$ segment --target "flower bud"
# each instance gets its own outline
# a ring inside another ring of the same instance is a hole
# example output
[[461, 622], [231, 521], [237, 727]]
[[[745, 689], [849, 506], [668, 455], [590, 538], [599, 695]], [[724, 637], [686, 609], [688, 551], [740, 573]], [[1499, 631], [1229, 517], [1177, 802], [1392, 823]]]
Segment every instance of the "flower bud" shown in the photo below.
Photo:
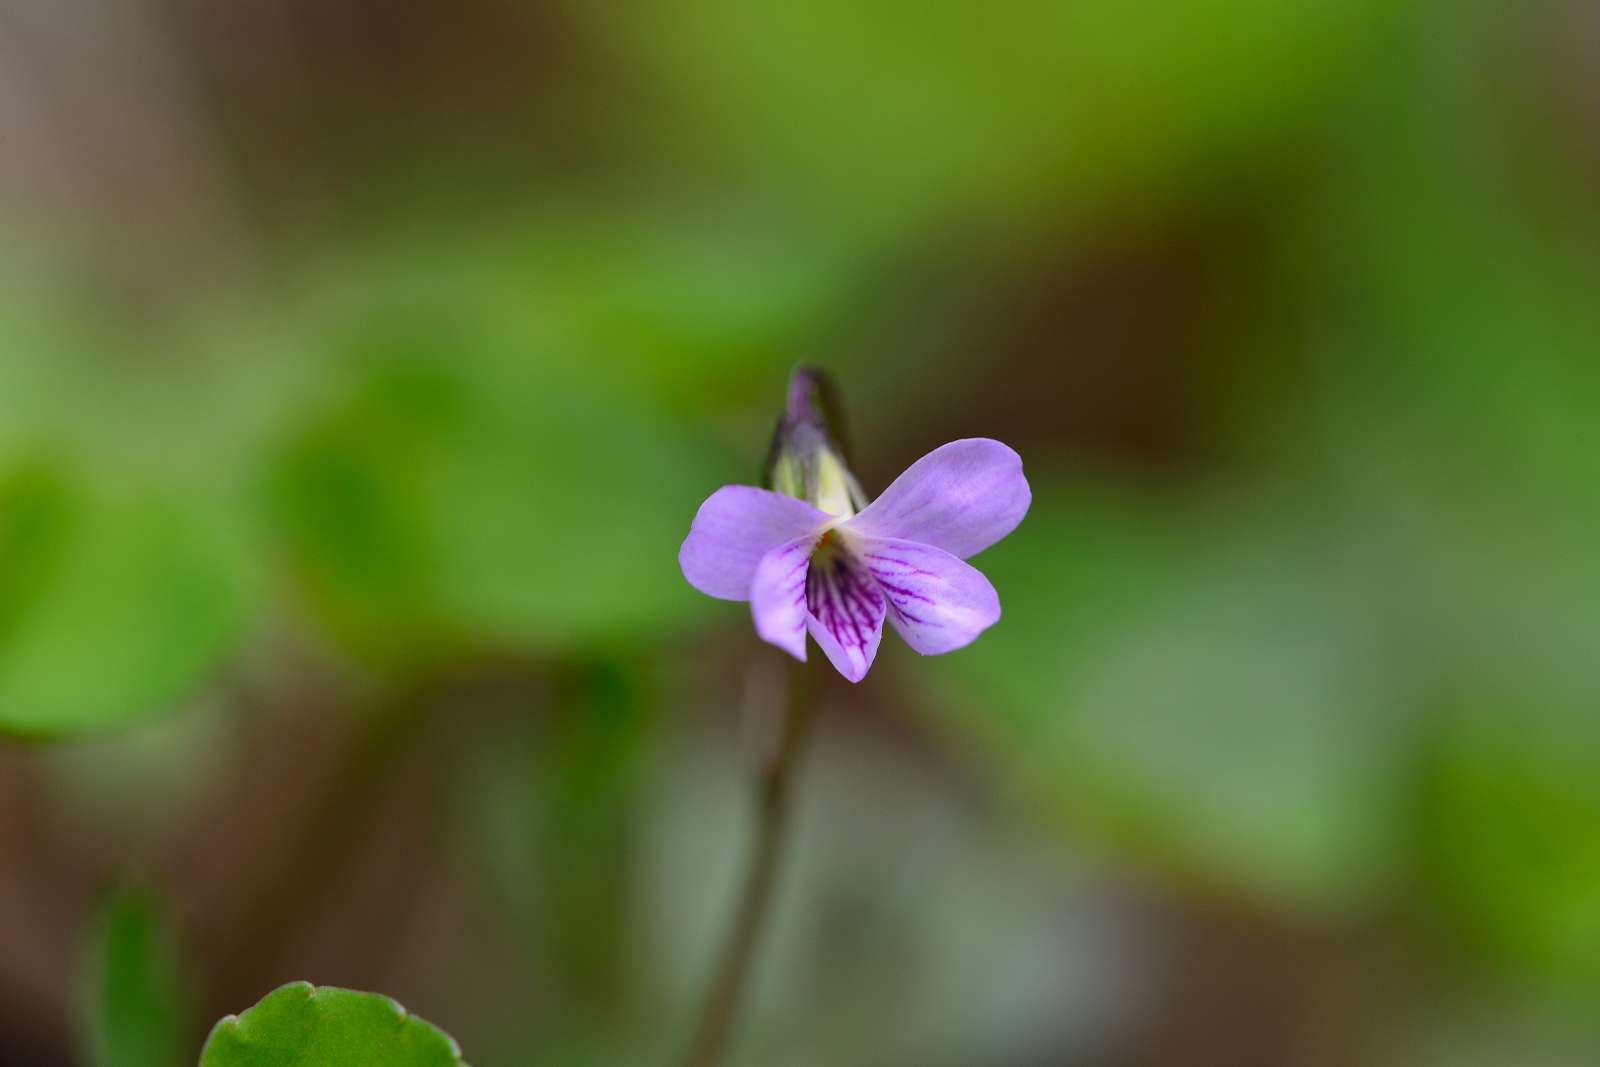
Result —
[[862, 509], [869, 502], [847, 464], [841, 408], [833, 381], [818, 368], [802, 365], [795, 369], [789, 383], [786, 407], [776, 426], [766, 468], [766, 484], [769, 489], [803, 500], [832, 515], [849, 517]]

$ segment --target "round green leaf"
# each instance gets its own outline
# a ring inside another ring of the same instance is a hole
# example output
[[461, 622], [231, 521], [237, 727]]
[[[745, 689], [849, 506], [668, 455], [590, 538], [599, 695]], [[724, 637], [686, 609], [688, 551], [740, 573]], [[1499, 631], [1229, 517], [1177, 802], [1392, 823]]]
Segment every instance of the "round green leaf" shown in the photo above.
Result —
[[240, 1016], [226, 1016], [215, 1025], [202, 1052], [200, 1067], [362, 1067], [378, 1063], [390, 1067], [450, 1067], [463, 1064], [459, 1048], [449, 1035], [408, 1012], [392, 999], [381, 995], [295, 982], [275, 990]]

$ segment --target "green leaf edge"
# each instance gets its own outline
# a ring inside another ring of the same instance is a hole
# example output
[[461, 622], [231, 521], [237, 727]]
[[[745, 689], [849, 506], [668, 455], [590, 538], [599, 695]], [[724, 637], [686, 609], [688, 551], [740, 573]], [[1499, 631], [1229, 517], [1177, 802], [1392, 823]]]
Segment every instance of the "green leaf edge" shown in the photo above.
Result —
[[459, 1045], [451, 1035], [409, 1011], [396, 1000], [386, 995], [332, 986], [316, 986], [304, 980], [287, 983], [275, 989], [242, 1013], [225, 1015], [213, 1026], [201, 1051], [199, 1067], [205, 1067], [207, 1055], [213, 1050], [213, 1043], [224, 1033], [233, 1034], [242, 1044], [250, 1041], [251, 1016], [270, 1001], [303, 994], [308, 1002], [319, 999], [354, 997], [383, 1002], [391, 1008], [401, 1027], [414, 1027], [440, 1038], [449, 1049], [453, 1063], [465, 1067], [470, 1067], [463, 1058]]

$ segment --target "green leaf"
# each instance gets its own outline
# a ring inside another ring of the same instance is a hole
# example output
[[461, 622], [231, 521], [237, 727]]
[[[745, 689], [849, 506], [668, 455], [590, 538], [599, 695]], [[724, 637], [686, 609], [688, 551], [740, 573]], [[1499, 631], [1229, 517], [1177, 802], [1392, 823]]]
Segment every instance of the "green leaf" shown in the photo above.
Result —
[[411, 1014], [390, 998], [374, 994], [297, 982], [278, 988], [240, 1016], [226, 1016], [215, 1025], [202, 1052], [200, 1067], [366, 1067], [446, 1067], [463, 1064], [459, 1048], [449, 1035]]
[[183, 1027], [182, 997], [175, 961], [153, 899], [146, 894], [130, 892], [113, 897], [104, 911], [86, 998], [89, 1006], [88, 1042], [95, 1067], [174, 1067], [182, 1061], [181, 1042]]
[[123, 724], [166, 708], [224, 653], [242, 625], [245, 610], [242, 584], [215, 531], [173, 495], [152, 491], [97, 492], [52, 467], [33, 465], [0, 477], [0, 733], [46, 738]]
[[735, 479], [700, 431], [666, 414], [660, 407], [542, 359], [501, 355], [511, 343], [497, 330], [440, 306], [405, 312], [387, 306], [355, 323], [347, 343], [356, 380], [347, 393], [296, 434], [274, 467], [271, 508], [301, 589], [313, 612], [354, 651], [375, 659], [413, 662], [417, 654], [444, 655], [464, 647], [564, 651], [684, 617], [700, 603], [676, 570], [675, 555], [696, 506], [715, 486]]

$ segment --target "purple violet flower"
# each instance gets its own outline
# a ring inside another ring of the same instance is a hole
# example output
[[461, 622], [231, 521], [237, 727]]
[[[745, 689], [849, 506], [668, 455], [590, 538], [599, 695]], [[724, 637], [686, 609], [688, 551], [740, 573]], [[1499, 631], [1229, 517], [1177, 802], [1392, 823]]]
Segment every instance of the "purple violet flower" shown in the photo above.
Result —
[[964, 647], [1001, 617], [998, 596], [988, 579], [964, 561], [1015, 530], [1029, 508], [1032, 496], [1018, 454], [1001, 442], [979, 438], [951, 441], [917, 461], [869, 504], [828, 435], [821, 408], [827, 391], [816, 371], [797, 371], [768, 468], [776, 491], [739, 485], [721, 487], [700, 506], [678, 558], [688, 583], [712, 597], [750, 602], [758, 636], [804, 662], [808, 632], [838, 671], [853, 683], [864, 678], [875, 657], [886, 618], [916, 652], [932, 656]]

